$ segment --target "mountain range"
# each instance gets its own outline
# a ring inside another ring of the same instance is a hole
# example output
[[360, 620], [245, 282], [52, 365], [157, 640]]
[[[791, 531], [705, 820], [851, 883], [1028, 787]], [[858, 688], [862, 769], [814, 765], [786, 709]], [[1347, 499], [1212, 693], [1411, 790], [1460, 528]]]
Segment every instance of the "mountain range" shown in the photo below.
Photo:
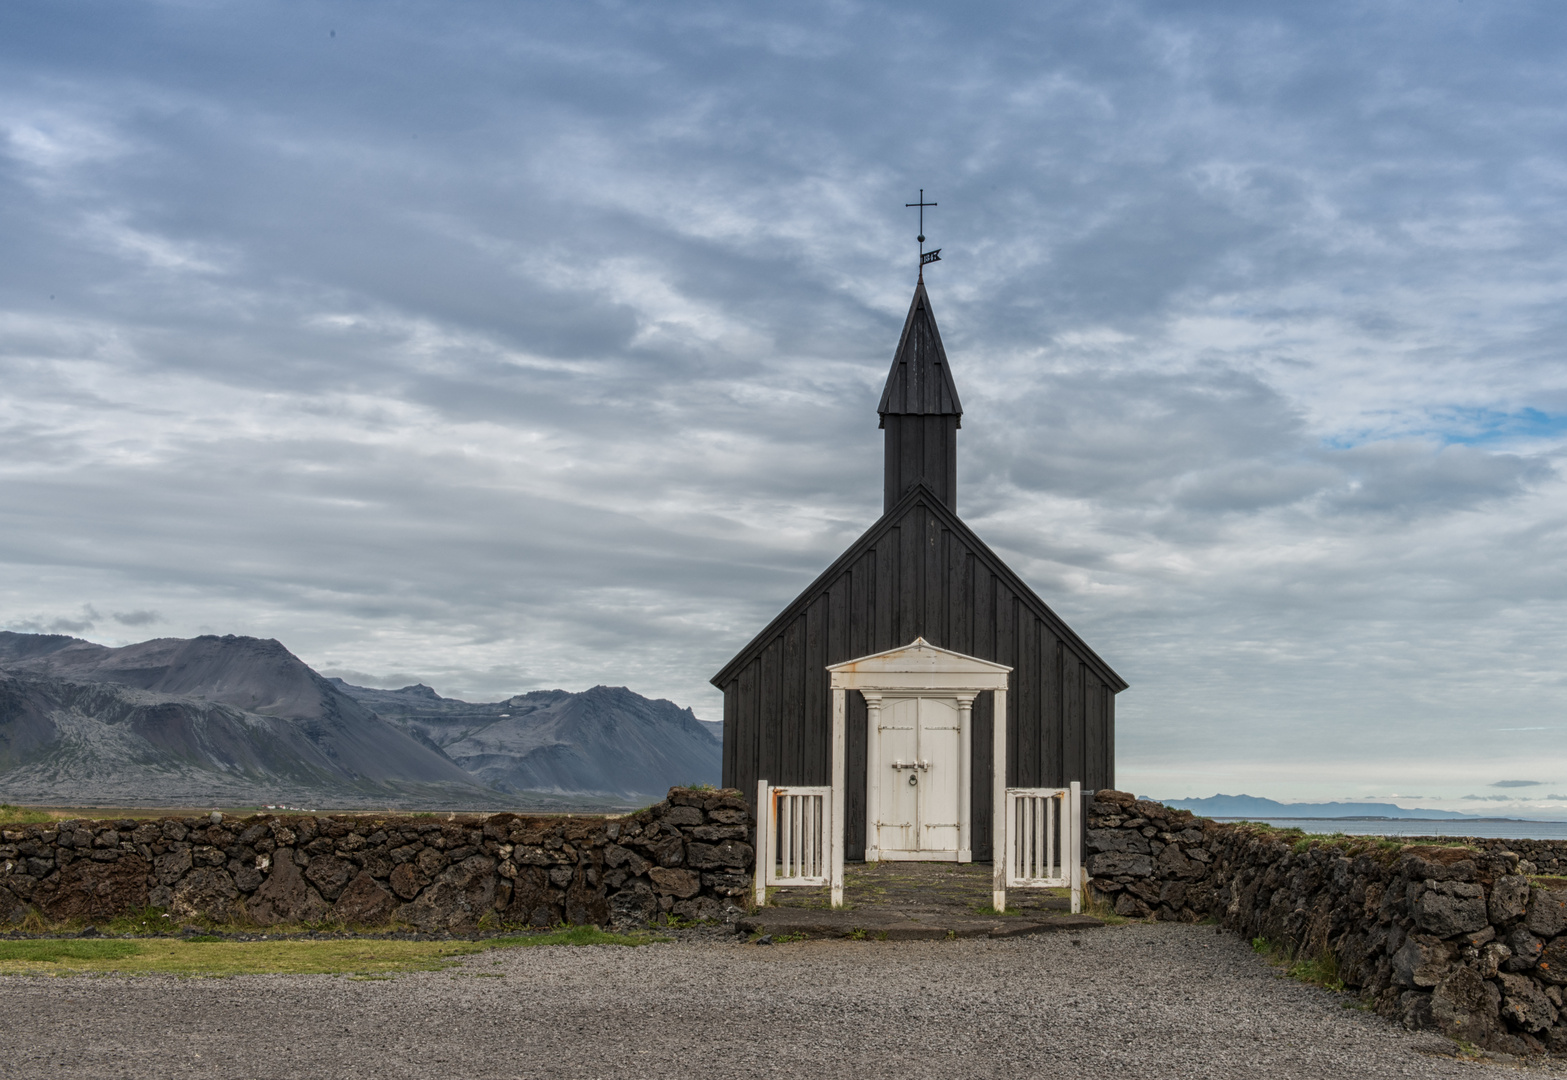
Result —
[[1471, 818], [1475, 815], [1433, 809], [1403, 808], [1391, 803], [1371, 802], [1284, 803], [1262, 797], [1217, 794], [1206, 798], [1165, 799], [1159, 801], [1172, 808], [1187, 809], [1202, 816], [1263, 819], [1268, 818], [1401, 818], [1434, 819]]
[[586, 692], [542, 691], [486, 706], [442, 698], [425, 686], [380, 692], [324, 678], [276, 641], [236, 636], [156, 639], [114, 649], [68, 636], [0, 632], [0, 801], [70, 805], [291, 804], [337, 807], [604, 809], [633, 805], [659, 797], [674, 783], [717, 782], [721, 747], [702, 722], [667, 701], [650, 701], [623, 688], [597, 687]]
[[495, 703], [477, 704], [441, 697], [422, 683], [392, 691], [359, 687], [334, 679], [332, 684], [421, 741], [436, 748], [470, 774], [498, 791], [663, 795], [670, 786], [719, 782], [722, 748], [707, 724], [667, 700], [650, 700], [623, 687], [597, 686], [578, 694], [560, 690], [535, 691]]

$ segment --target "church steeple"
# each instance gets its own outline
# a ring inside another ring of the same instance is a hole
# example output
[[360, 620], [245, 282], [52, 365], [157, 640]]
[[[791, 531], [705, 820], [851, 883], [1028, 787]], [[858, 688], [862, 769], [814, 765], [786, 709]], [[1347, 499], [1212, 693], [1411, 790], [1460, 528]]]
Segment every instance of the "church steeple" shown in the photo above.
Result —
[[962, 410], [922, 278], [917, 285], [878, 409], [885, 434], [884, 513], [917, 483], [923, 483], [939, 495], [949, 508], [956, 510], [956, 431], [961, 425]]

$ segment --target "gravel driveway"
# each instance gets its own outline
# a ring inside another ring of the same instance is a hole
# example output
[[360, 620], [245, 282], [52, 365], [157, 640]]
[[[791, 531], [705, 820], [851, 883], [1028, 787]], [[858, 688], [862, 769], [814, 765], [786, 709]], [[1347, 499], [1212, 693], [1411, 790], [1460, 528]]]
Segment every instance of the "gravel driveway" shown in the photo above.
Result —
[[1018, 939], [904, 943], [827, 941], [760, 946], [729, 941], [691, 941], [651, 947], [532, 948], [482, 954], [451, 970], [369, 982], [324, 976], [246, 976], [223, 979], [127, 978], [0, 978], [0, 1076], [19, 1078], [211, 1076], [228, 1078], [475, 1077], [679, 1077], [1118, 1078], [1517, 1077], [1517, 1066], [1455, 1060], [1450, 1042], [1397, 1029], [1322, 992], [1280, 977], [1241, 941], [1208, 926], [1131, 925]]

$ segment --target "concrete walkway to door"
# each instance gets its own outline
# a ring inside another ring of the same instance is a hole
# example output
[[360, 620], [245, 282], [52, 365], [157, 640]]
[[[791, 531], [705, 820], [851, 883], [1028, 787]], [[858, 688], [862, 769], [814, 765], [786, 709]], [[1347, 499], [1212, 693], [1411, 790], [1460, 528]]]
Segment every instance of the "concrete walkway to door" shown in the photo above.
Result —
[[846, 864], [845, 871], [845, 907], [835, 910], [830, 907], [827, 888], [772, 888], [767, 906], [740, 921], [739, 930], [777, 937], [802, 934], [808, 938], [847, 937], [874, 940], [932, 940], [977, 937], [1006, 937], [1100, 926], [1102, 922], [1087, 915], [1072, 915], [1066, 890], [1009, 889], [1006, 913], [996, 913], [992, 907], [992, 867], [990, 863], [892, 862]]

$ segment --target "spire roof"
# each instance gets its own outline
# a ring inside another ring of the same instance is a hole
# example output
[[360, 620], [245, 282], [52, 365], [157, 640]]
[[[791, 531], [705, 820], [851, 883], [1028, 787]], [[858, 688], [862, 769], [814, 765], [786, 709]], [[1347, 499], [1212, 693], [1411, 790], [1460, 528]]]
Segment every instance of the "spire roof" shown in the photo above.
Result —
[[878, 410], [884, 427], [887, 415], [955, 415], [960, 427], [962, 410], [922, 278], [917, 284]]

